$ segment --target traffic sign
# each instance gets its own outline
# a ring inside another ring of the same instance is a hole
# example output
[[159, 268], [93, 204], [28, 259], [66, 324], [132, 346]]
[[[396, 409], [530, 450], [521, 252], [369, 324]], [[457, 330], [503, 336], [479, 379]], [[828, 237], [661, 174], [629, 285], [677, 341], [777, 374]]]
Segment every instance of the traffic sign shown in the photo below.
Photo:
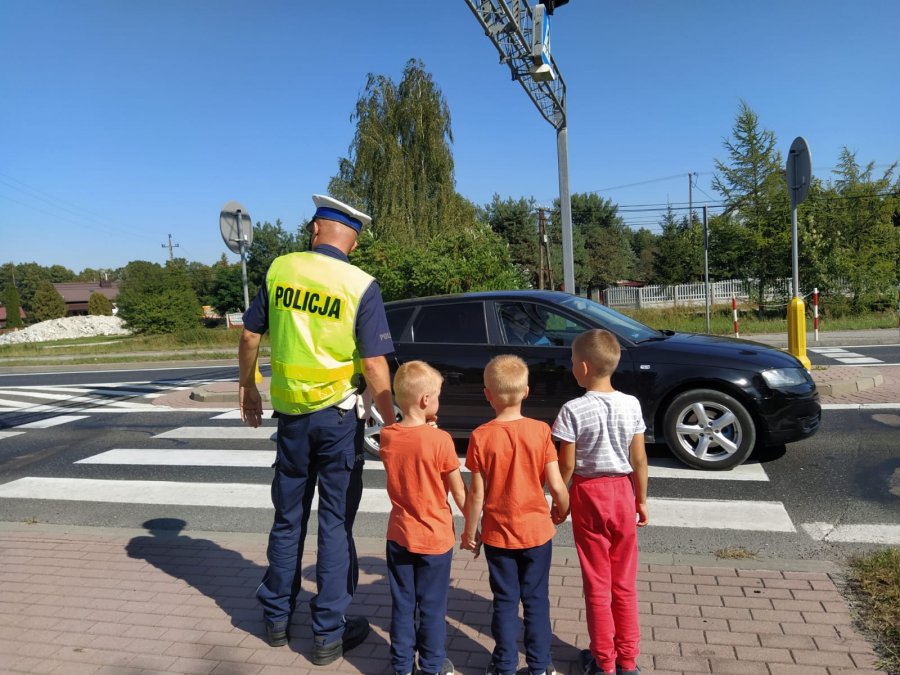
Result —
[[220, 230], [225, 244], [232, 252], [240, 254], [242, 242], [245, 250], [249, 249], [253, 239], [253, 228], [249, 213], [241, 204], [235, 201], [229, 201], [222, 208], [220, 215]]
[[797, 137], [791, 145], [788, 156], [786, 169], [788, 185], [792, 203], [796, 205], [803, 202], [807, 196], [811, 181], [811, 154], [807, 143], [803, 137]]

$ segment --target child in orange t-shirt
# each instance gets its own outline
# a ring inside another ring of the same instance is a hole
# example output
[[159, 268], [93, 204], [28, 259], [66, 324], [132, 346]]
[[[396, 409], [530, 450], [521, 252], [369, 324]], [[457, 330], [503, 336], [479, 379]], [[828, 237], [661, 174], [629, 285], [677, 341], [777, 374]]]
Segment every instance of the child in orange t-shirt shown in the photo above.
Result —
[[[466, 524], [461, 547], [477, 552], [483, 542], [489, 570], [489, 579], [494, 598], [491, 629], [495, 644], [487, 674], [504, 675], [516, 672], [518, 664], [517, 638], [519, 602], [524, 606], [525, 628], [524, 636], [526, 661], [530, 675], [550, 675], [556, 672], [551, 662], [551, 628], [549, 612], [549, 575], [555, 526], [544, 492], [545, 481], [554, 501], [554, 513], [567, 514], [569, 509], [569, 497], [558, 466], [556, 451], [548, 424], [522, 416], [521, 406], [528, 393], [528, 368], [520, 357], [503, 354], [491, 360], [484, 370], [485, 396], [497, 415], [495, 419], [475, 429], [471, 435], [465, 463], [472, 475], [465, 513]], [[480, 518], [481, 525], [480, 543], [477, 529]]]
[[380, 453], [387, 477], [387, 491], [392, 504], [387, 533], [386, 553], [392, 599], [392, 616], [390, 629], [392, 666], [395, 673], [405, 675], [414, 672], [416, 650], [419, 655], [419, 673], [447, 675], [455, 672], [453, 664], [446, 656], [446, 615], [453, 548], [456, 540], [448, 497], [449, 491], [460, 510], [464, 509], [466, 494], [453, 441], [449, 434], [435, 427], [442, 377], [438, 371], [422, 361], [411, 361], [400, 366], [395, 375], [393, 384], [396, 402], [402, 412], [402, 421], [383, 428], [380, 437]]

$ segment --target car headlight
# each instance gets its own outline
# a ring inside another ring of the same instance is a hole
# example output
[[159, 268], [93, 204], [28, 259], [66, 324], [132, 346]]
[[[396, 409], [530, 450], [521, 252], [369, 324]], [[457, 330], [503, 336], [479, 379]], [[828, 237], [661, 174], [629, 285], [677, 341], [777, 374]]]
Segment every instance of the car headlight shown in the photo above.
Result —
[[769, 387], [775, 389], [788, 387], [806, 384], [809, 380], [809, 376], [806, 370], [802, 368], [782, 368], [762, 371], [761, 375]]

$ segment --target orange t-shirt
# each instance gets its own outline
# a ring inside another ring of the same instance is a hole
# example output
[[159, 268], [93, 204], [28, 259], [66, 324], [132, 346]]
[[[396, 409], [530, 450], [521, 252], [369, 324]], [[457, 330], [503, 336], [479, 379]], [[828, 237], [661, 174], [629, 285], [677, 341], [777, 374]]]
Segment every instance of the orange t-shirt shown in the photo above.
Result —
[[387, 475], [387, 489], [392, 505], [387, 531], [387, 539], [401, 545], [411, 552], [423, 554], [443, 554], [454, 547], [456, 539], [448, 496], [443, 477], [460, 467], [453, 440], [447, 432], [428, 425], [405, 427], [394, 424], [383, 428], [380, 435], [380, 455]]
[[481, 527], [482, 542], [492, 546], [509, 549], [523, 549], [541, 545], [552, 539], [555, 533], [543, 487], [545, 480], [545, 464], [559, 460], [547, 423], [528, 418], [512, 421], [491, 421], [475, 429], [471, 434], [465, 464], [470, 471], [481, 474], [485, 484], [485, 497]]

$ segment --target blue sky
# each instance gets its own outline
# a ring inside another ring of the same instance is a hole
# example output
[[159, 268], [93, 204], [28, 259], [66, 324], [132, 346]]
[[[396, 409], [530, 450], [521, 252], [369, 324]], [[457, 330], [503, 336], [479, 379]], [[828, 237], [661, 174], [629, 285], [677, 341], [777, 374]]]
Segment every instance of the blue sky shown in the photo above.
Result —
[[[493, 197], [532, 197], [549, 206], [558, 195], [556, 136], [509, 73], [463, 0], [297, 2], [234, 0], [0, 0], [0, 40], [4, 51], [0, 85], [0, 261], [58, 264], [74, 269], [122, 266], [130, 260], [166, 261], [169, 233], [181, 257], [211, 264], [227, 251], [219, 233], [218, 210], [232, 198], [245, 204], [254, 221], [281, 219], [291, 229], [312, 215], [311, 193], [325, 191], [354, 135], [350, 114], [370, 72], [398, 79], [408, 58], [420, 58], [445, 96], [451, 112], [457, 191], [481, 205]], [[900, 159], [900, 82], [897, 52], [900, 5], [896, 0], [755, 0], [746, 3], [717, 0], [572, 0], [553, 16], [552, 49], [567, 86], [570, 179], [572, 192], [596, 191], [623, 206], [688, 201], [688, 172], [696, 172], [695, 204], [719, 199], [710, 186], [715, 160], [727, 158], [721, 142], [730, 134], [740, 99], [745, 99], [776, 137], [783, 156], [798, 134], [810, 143], [815, 174], [827, 179], [843, 145], [882, 169]], [[626, 219], [637, 227], [657, 217], [630, 213]]]

